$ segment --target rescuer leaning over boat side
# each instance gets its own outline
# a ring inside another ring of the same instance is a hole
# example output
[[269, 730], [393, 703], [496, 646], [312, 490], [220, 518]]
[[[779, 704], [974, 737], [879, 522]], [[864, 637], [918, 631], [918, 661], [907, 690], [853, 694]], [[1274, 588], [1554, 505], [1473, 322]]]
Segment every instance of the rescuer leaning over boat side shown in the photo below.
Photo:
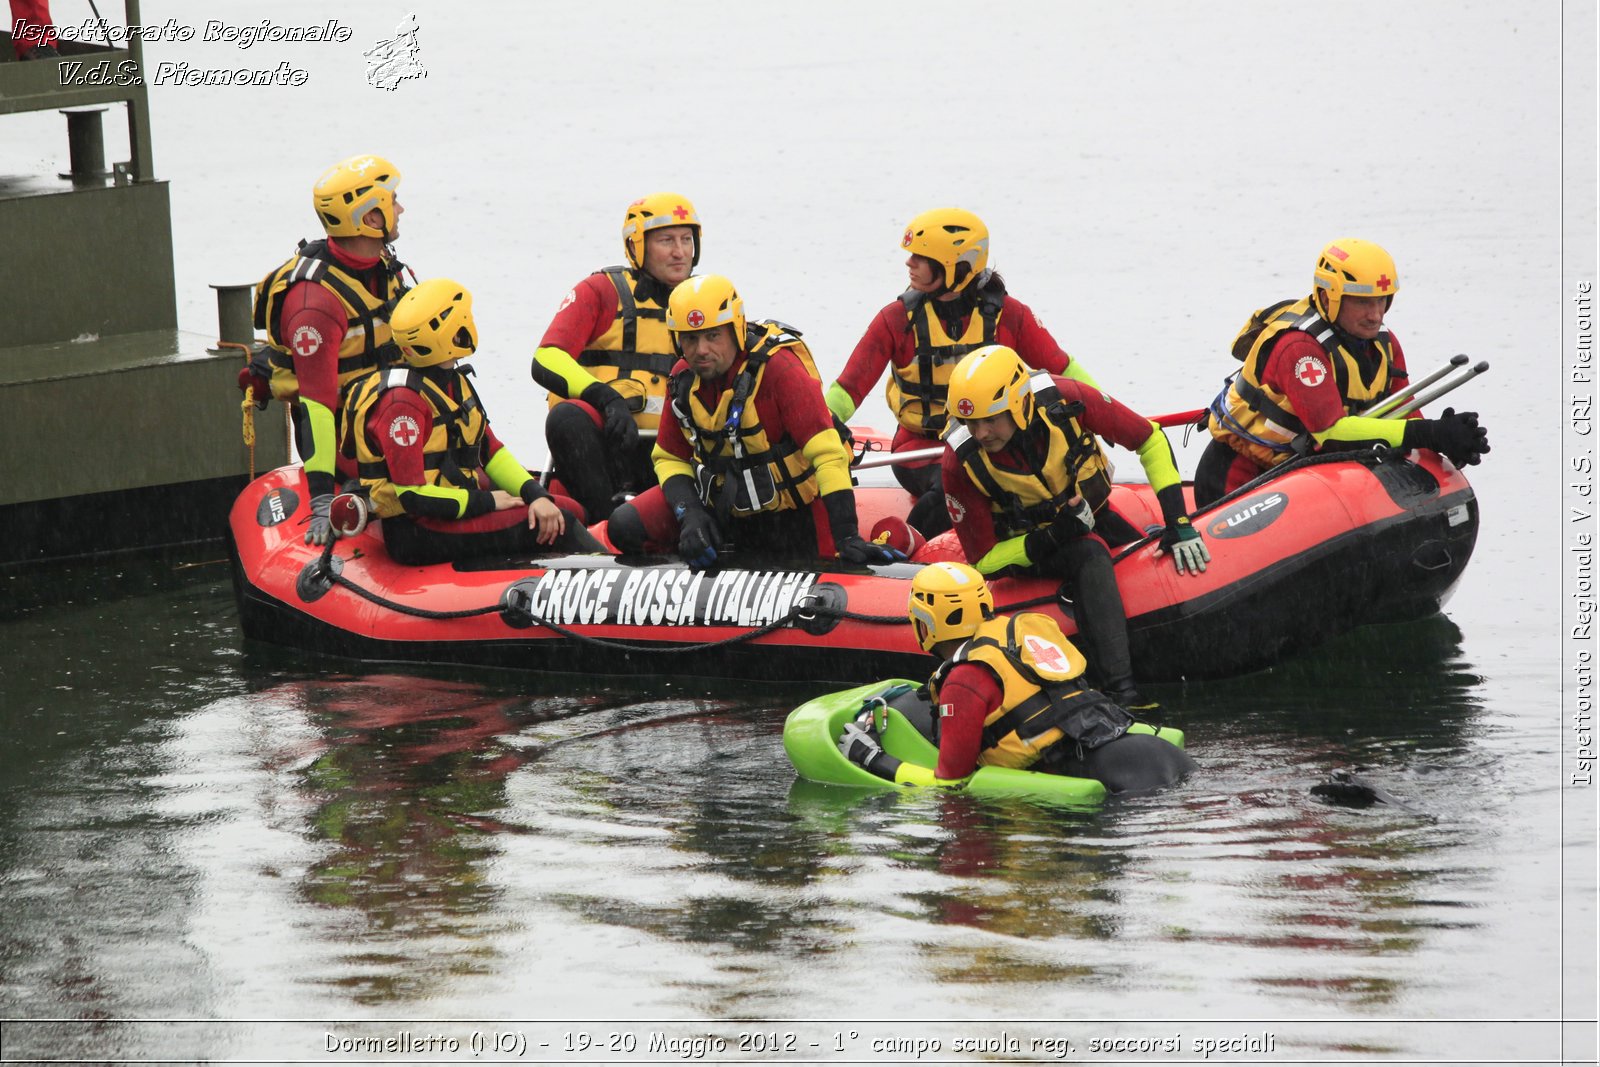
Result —
[[555, 549], [571, 552], [604, 551], [571, 510], [562, 507], [497, 438], [465, 368], [459, 364], [476, 350], [478, 337], [469, 293], [455, 281], [431, 278], [404, 294], [390, 319], [402, 364], [366, 375], [352, 387], [343, 415], [341, 436], [344, 452], [354, 457], [373, 509], [382, 520], [385, 549], [398, 563], [420, 565], [485, 555], [520, 556]]
[[313, 206], [327, 236], [323, 241], [301, 241], [296, 255], [269, 274], [257, 287], [254, 315], [255, 327], [267, 331], [270, 383], [262, 380], [263, 369], [254, 361], [240, 376], [240, 386], [263, 404], [267, 394], [289, 403], [297, 450], [303, 462], [312, 515], [305, 541], [323, 545], [333, 536], [328, 513], [337, 482], [357, 476], [353, 465], [339, 462], [338, 414], [354, 380], [397, 359], [388, 322], [396, 300], [406, 291], [401, 271], [410, 271], [395, 258], [391, 244], [399, 237], [402, 208], [397, 196], [400, 171], [381, 156], [354, 156], [326, 170], [312, 189]]
[[1204, 507], [1271, 468], [1313, 450], [1384, 443], [1394, 448], [1430, 448], [1460, 466], [1478, 463], [1490, 448], [1477, 414], [1447, 408], [1440, 419], [1369, 417], [1359, 413], [1404, 385], [1408, 378], [1404, 353], [1383, 319], [1400, 287], [1394, 260], [1382, 247], [1365, 240], [1338, 239], [1321, 250], [1314, 271], [1314, 291], [1304, 299], [1282, 301], [1254, 312], [1233, 343], [1232, 354], [1243, 363], [1212, 402], [1206, 423], [1212, 437], [1197, 466], [1194, 484], [1195, 507]]
[[850, 458], [822, 396], [818, 375], [808, 349], [795, 330], [772, 321], [747, 323], [742, 300], [727, 277], [709, 275], [680, 282], [668, 300], [667, 323], [682, 356], [668, 386], [671, 418], [662, 420], [653, 456], [659, 485], [615, 509], [607, 529], [609, 538], [625, 554], [673, 546], [694, 571], [712, 567], [731, 542], [743, 555], [758, 554], [780, 559], [835, 558], [858, 564], [904, 560], [902, 552], [860, 538], [850, 471]]
[[966, 559], [985, 575], [1012, 573], [1061, 578], [1090, 657], [1090, 667], [1110, 697], [1134, 712], [1158, 707], [1134, 687], [1125, 611], [1107, 546], [1138, 541], [1145, 535], [1109, 506], [1109, 464], [1097, 438], [1136, 452], [1158, 500], [1166, 524], [1159, 551], [1170, 553], [1179, 574], [1204, 572], [1211, 554], [1188, 517], [1171, 447], [1160, 427], [1098, 390], [1047, 372], [1030, 370], [1010, 348], [994, 344], [967, 355], [953, 370], [949, 386], [950, 422], [946, 429], [942, 476], [949, 511]]
[[[975, 348], [998, 343], [1012, 348], [1032, 368], [1047, 370], [1099, 388], [1082, 364], [1064, 351], [1033, 310], [1008, 293], [1004, 279], [989, 266], [989, 229], [976, 214], [957, 207], [924, 211], [907, 224], [899, 245], [907, 251], [908, 289], [875, 315], [836, 381], [824, 393], [835, 416], [847, 421], [887, 368], [886, 400], [899, 425], [891, 446], [896, 452], [935, 448], [947, 421], [946, 400], [948, 378], [955, 363]], [[950, 529], [937, 460], [895, 464], [895, 479], [916, 498], [906, 521], [926, 538]]]
[[932, 769], [901, 761], [883, 751], [874, 734], [871, 711], [845, 727], [838, 746], [852, 762], [889, 781], [919, 785], [957, 785], [981, 765], [1016, 768], [1100, 780], [1111, 794], [1170, 786], [1196, 768], [1192, 759], [1167, 740], [1127, 729], [1136, 720], [1128, 710], [1083, 683], [1084, 659], [1052, 618], [1039, 613], [995, 616], [992, 594], [979, 571], [965, 564], [942, 562], [923, 567], [912, 583], [907, 614], [921, 647], [942, 660], [928, 681], [929, 705], [937, 708], [938, 762]]

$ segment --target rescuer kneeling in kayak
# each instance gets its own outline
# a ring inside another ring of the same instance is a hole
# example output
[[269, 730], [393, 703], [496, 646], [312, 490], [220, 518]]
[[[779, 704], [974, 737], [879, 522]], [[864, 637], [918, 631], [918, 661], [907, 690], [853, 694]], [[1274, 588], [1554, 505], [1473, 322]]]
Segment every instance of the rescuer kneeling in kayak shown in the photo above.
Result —
[[986, 576], [1010, 572], [1063, 578], [1095, 678], [1114, 701], [1138, 712], [1158, 707], [1134, 687], [1125, 613], [1107, 546], [1135, 542], [1145, 535], [1107, 505], [1110, 489], [1109, 464], [1095, 435], [1137, 453], [1166, 520], [1160, 550], [1171, 554], [1179, 574], [1204, 572], [1211, 553], [1185, 513], [1182, 487], [1169, 442], [1161, 428], [1098, 390], [1047, 372], [1030, 370], [1010, 348], [992, 344], [964, 356], [951, 374], [948, 397], [951, 424], [946, 428], [942, 475], [947, 505], [967, 560]]
[[389, 322], [404, 364], [373, 373], [353, 386], [346, 408], [343, 441], [355, 457], [373, 509], [382, 520], [386, 550], [398, 563], [422, 565], [483, 555], [518, 556], [542, 551], [597, 552], [604, 550], [571, 511], [563, 509], [497, 438], [461, 361], [473, 354], [478, 341], [469, 292], [453, 280], [432, 278], [404, 294]]
[[1339, 239], [1324, 247], [1317, 260], [1312, 294], [1298, 300], [1285, 300], [1255, 312], [1233, 343], [1232, 354], [1244, 364], [1212, 403], [1206, 424], [1213, 437], [1197, 465], [1194, 487], [1196, 508], [1204, 507], [1283, 462], [1315, 450], [1383, 443], [1396, 448], [1427, 448], [1442, 453], [1458, 466], [1476, 464], [1491, 449], [1476, 413], [1446, 409], [1440, 419], [1369, 417], [1359, 413], [1405, 385], [1408, 376], [1402, 347], [1383, 322], [1400, 284], [1393, 258], [1381, 247], [1365, 240]]
[[1007, 767], [1100, 780], [1112, 794], [1173, 785], [1196, 767], [1192, 759], [1179, 747], [1154, 735], [1129, 731], [1134, 714], [1083, 683], [1084, 659], [1052, 618], [1035, 612], [997, 617], [991, 592], [975, 567], [943, 561], [923, 568], [913, 580], [907, 615], [922, 647], [942, 660], [928, 682], [929, 704], [937, 709], [938, 763], [931, 769], [903, 762], [883, 751], [870, 727], [870, 715], [846, 727], [839, 746], [849, 759], [882, 778], [909, 785], [956, 785], [980, 766]]
[[625, 554], [673, 546], [694, 571], [711, 567], [731, 541], [741, 553], [789, 559], [821, 556], [858, 564], [903, 561], [902, 552], [860, 538], [850, 471], [850, 456], [823, 398], [814, 362], [797, 332], [776, 322], [747, 323], [742, 300], [727, 277], [712, 275], [687, 279], [674, 289], [668, 301], [667, 324], [682, 356], [669, 382], [667, 398], [672, 417], [661, 422], [653, 457], [659, 485], [616, 508], [608, 525], [608, 538]]

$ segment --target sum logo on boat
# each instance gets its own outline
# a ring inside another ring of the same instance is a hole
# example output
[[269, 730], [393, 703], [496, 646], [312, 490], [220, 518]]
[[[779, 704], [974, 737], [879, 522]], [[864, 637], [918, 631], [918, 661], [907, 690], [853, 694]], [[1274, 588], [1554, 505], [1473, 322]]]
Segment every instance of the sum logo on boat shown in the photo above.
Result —
[[263, 497], [258, 506], [257, 515], [258, 524], [263, 527], [270, 527], [283, 522], [295, 513], [298, 505], [298, 496], [293, 490], [278, 488], [271, 491]]
[[1260, 531], [1275, 522], [1286, 510], [1288, 499], [1283, 493], [1273, 492], [1264, 495], [1248, 498], [1224, 516], [1209, 523], [1205, 531], [1212, 537], [1227, 539], [1247, 536]]

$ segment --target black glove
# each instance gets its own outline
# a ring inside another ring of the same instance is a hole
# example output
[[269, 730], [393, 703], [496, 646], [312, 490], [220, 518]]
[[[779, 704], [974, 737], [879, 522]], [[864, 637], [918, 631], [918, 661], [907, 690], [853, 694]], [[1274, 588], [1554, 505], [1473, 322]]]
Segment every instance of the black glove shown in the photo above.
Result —
[[1095, 525], [1093, 510], [1086, 499], [1079, 497], [1076, 504], [1062, 504], [1049, 524], [1026, 535], [1024, 546], [1030, 561], [1037, 563], [1075, 539], [1086, 535], [1092, 531]]
[[840, 735], [838, 746], [847, 759], [871, 773], [892, 782], [902, 761], [886, 753], [881, 746], [872, 724], [871, 712], [867, 711], [853, 721], [846, 724]]
[[897, 549], [867, 541], [860, 537], [853, 490], [846, 489], [825, 495], [822, 500], [827, 513], [837, 555], [844, 562], [858, 564], [904, 562], [907, 557]]
[[690, 507], [675, 513], [680, 529], [678, 549], [680, 555], [693, 571], [705, 570], [714, 564], [722, 544], [716, 521], [704, 505]]
[[1457, 412], [1452, 408], [1446, 408], [1440, 419], [1415, 419], [1407, 421], [1402, 438], [1402, 448], [1429, 448], [1446, 456], [1458, 467], [1479, 463], [1482, 455], [1490, 451], [1486, 429], [1479, 425], [1477, 412]]
[[714, 564], [723, 545], [716, 521], [700, 500], [693, 479], [680, 474], [668, 478], [662, 488], [679, 526], [679, 554], [695, 572], [706, 569]]
[[630, 447], [637, 443], [639, 436], [638, 428], [628, 403], [616, 390], [606, 383], [597, 382], [584, 390], [579, 398], [602, 413], [603, 419], [603, 434], [618, 447]]

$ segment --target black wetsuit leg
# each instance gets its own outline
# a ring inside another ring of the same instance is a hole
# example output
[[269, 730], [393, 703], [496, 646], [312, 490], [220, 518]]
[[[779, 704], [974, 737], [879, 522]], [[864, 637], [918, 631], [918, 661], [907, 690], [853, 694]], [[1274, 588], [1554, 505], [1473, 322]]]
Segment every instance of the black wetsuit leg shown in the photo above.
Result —
[[916, 498], [907, 517], [907, 523], [927, 538], [931, 538], [950, 529], [952, 525], [946, 506], [940, 464], [932, 463], [922, 467], [895, 466], [894, 473], [898, 483]]
[[1073, 603], [1074, 613], [1092, 674], [1103, 691], [1119, 691], [1131, 687], [1131, 659], [1125, 611], [1108, 550], [1101, 540], [1088, 536], [1074, 538], [1051, 554], [1038, 568], [1041, 573], [1061, 576]]
[[559, 552], [579, 553], [604, 552], [603, 547], [575, 515], [563, 509], [566, 520], [565, 529], [552, 545], [540, 545], [536, 539], [536, 532], [523, 521], [497, 530], [461, 531], [421, 525], [405, 515], [384, 519], [382, 532], [387, 552], [397, 562], [411, 567], [481, 557], [527, 557]]
[[549, 411], [546, 421], [546, 436], [552, 457], [551, 468], [571, 496], [583, 506], [591, 522], [598, 522], [609, 516], [617, 486], [612, 473], [613, 465], [600, 427], [596, 426], [585, 407], [572, 403], [559, 403]]
[[1075, 744], [1067, 739], [1050, 746], [1031, 769], [1063, 775], [1100, 780], [1111, 794], [1141, 792], [1165, 787], [1175, 784], [1197, 768], [1195, 762], [1179, 747], [1152, 735], [1143, 733], [1127, 733], [1080, 756]]
[[1196, 510], [1202, 509], [1224, 495], [1230, 471], [1240, 454], [1223, 442], [1214, 438], [1204, 450], [1197, 466], [1193, 486]]

